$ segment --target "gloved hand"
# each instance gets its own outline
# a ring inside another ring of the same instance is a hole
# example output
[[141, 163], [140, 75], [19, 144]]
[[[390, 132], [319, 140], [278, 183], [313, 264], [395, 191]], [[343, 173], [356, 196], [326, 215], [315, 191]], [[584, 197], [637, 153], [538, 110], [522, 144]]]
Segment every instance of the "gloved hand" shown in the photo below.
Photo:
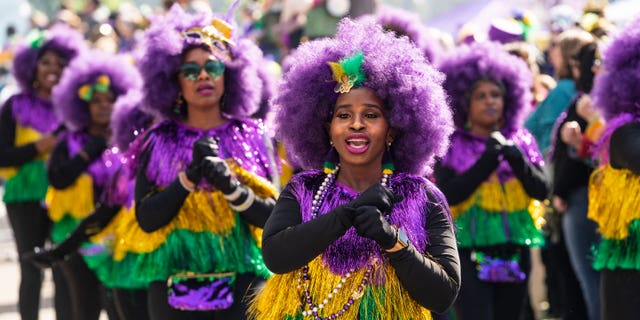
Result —
[[359, 235], [376, 241], [383, 249], [387, 250], [393, 248], [397, 241], [397, 231], [386, 219], [380, 210], [374, 206], [361, 206], [355, 209], [355, 215], [353, 221], [353, 225]]
[[363, 192], [355, 199], [348, 203], [347, 206], [355, 209], [362, 206], [373, 206], [382, 212], [386, 212], [390, 210], [395, 203], [400, 202], [403, 198], [402, 196], [394, 194], [391, 190], [379, 183], [376, 183], [367, 189]]
[[91, 162], [101, 156], [103, 151], [107, 148], [107, 142], [105, 138], [101, 136], [91, 136], [88, 142], [83, 146], [83, 150], [89, 158], [88, 161]]
[[185, 173], [187, 177], [190, 181], [196, 185], [201, 181], [202, 177], [201, 163], [205, 157], [211, 156], [215, 157], [218, 153], [218, 149], [217, 142], [213, 138], [209, 137], [203, 137], [194, 142], [192, 149], [192, 160], [188, 167], [186, 168]]
[[219, 190], [225, 194], [230, 194], [235, 191], [239, 184], [237, 180], [232, 177], [230, 170], [226, 163], [226, 161], [218, 157], [205, 157], [201, 164], [202, 168], [202, 175], [210, 185]]
[[496, 140], [494, 141], [499, 144], [499, 153], [503, 155], [507, 160], [512, 160], [517, 159], [522, 157], [522, 154], [519, 148], [515, 144], [512, 140], [509, 140], [504, 137], [501, 132], [497, 131], [491, 132], [490, 139]]
[[41, 247], [35, 247], [33, 251], [24, 254], [21, 260], [33, 263], [37, 267], [43, 269], [50, 268], [56, 263], [64, 259], [66, 254], [57, 248], [51, 250], [47, 250]]

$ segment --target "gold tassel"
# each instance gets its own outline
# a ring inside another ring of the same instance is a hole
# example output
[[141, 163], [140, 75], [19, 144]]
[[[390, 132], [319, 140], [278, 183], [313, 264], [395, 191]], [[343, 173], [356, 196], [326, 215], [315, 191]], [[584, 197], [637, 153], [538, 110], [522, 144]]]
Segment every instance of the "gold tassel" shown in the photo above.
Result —
[[[24, 127], [20, 125], [16, 124], [14, 145], [17, 147], [23, 146], [32, 143], [41, 139], [43, 135], [39, 132], [29, 127]], [[18, 171], [18, 167], [6, 167], [4, 168], [0, 168], [0, 177], [6, 181], [16, 175]], [[40, 155], [35, 159], [40, 159], [42, 160], [46, 158], [46, 155]]]
[[[375, 310], [367, 310], [365, 316], [374, 319], [431, 319], [431, 313], [411, 299], [408, 293], [400, 283], [393, 268], [388, 264], [383, 265], [377, 264], [372, 271], [370, 284], [366, 287], [374, 298], [373, 305]], [[276, 275], [270, 279], [250, 303], [249, 312], [249, 319], [284, 319], [286, 315], [292, 316], [298, 313], [303, 290], [302, 288], [296, 288], [301, 271], [297, 270], [286, 274]], [[331, 273], [323, 263], [321, 255], [309, 263], [309, 274], [311, 278], [311, 284], [309, 290], [316, 303], [321, 303], [343, 278], [339, 275]], [[356, 290], [363, 279], [366, 267], [354, 272], [328, 302], [325, 306], [323, 314], [325, 316], [340, 310]], [[357, 319], [361, 304], [368, 293], [364, 297], [355, 300], [347, 312], [342, 315], [342, 319]]]
[[94, 210], [93, 186], [91, 176], [83, 172], [72, 185], [64, 189], [57, 189], [49, 186], [45, 199], [48, 206], [48, 214], [52, 221], [57, 222], [65, 216], [70, 215], [78, 219], [83, 219]]
[[629, 170], [625, 169], [616, 169], [608, 165], [595, 169], [591, 176], [589, 186], [589, 194], [588, 217], [598, 223], [600, 231], [604, 238], [619, 240], [626, 238], [628, 235], [628, 226], [633, 220], [640, 219], [640, 176], [636, 175]]
[[542, 203], [533, 204], [531, 199], [526, 193], [520, 182], [515, 177], [502, 184], [497, 180], [484, 182], [480, 186], [468, 199], [457, 205], [451, 206], [451, 211], [454, 219], [471, 208], [473, 205], [477, 205], [483, 209], [490, 212], [499, 212], [503, 211], [510, 212], [520, 211], [528, 208], [537, 210], [542, 208]]

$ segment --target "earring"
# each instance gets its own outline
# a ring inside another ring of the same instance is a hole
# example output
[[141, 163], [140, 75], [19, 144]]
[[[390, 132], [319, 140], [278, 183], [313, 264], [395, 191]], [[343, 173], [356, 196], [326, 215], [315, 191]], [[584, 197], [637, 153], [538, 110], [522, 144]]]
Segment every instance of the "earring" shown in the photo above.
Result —
[[471, 127], [471, 122], [469, 121], [467, 121], [464, 126], [464, 129], [467, 131], [471, 131], [472, 125]]
[[333, 147], [334, 147], [334, 144], [332, 140], [330, 140], [330, 146]]
[[388, 143], [387, 141], [387, 147], [383, 154], [382, 161], [382, 166], [383, 174], [391, 174], [395, 171], [395, 167], [393, 163], [393, 158], [392, 153], [390, 150], [392, 142], [393, 141], [389, 141]]
[[333, 142], [331, 140], [330, 143], [331, 147], [326, 155], [323, 164], [323, 171], [327, 174], [331, 173], [336, 169], [337, 165], [339, 162], [339, 156], [336, 150], [333, 146]]
[[35, 90], [36, 89], [40, 87], [40, 84], [38, 80], [34, 80], [32, 84], [32, 86]]
[[175, 105], [173, 109], [173, 112], [178, 115], [182, 114], [182, 112], [184, 101], [180, 92], [178, 96], [175, 100]]

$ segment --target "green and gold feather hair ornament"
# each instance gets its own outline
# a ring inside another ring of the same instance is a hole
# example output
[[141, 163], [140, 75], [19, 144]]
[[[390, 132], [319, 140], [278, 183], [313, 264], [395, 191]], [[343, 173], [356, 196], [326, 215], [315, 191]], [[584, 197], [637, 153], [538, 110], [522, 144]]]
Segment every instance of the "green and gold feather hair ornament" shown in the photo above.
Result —
[[347, 93], [355, 86], [359, 86], [367, 81], [366, 76], [362, 68], [362, 64], [364, 61], [364, 55], [360, 50], [353, 55], [342, 59], [338, 62], [329, 61], [328, 63], [331, 69], [333, 78], [337, 83], [334, 89], [335, 93]]

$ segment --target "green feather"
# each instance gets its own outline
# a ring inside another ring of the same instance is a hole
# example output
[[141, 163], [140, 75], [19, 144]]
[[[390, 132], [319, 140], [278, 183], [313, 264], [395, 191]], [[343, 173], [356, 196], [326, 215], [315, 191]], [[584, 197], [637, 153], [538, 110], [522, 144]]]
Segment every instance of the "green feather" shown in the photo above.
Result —
[[342, 67], [346, 75], [347, 75], [356, 87], [367, 81], [366, 76], [362, 68], [362, 64], [364, 60], [364, 55], [360, 50], [352, 56], [342, 59], [339, 63]]

